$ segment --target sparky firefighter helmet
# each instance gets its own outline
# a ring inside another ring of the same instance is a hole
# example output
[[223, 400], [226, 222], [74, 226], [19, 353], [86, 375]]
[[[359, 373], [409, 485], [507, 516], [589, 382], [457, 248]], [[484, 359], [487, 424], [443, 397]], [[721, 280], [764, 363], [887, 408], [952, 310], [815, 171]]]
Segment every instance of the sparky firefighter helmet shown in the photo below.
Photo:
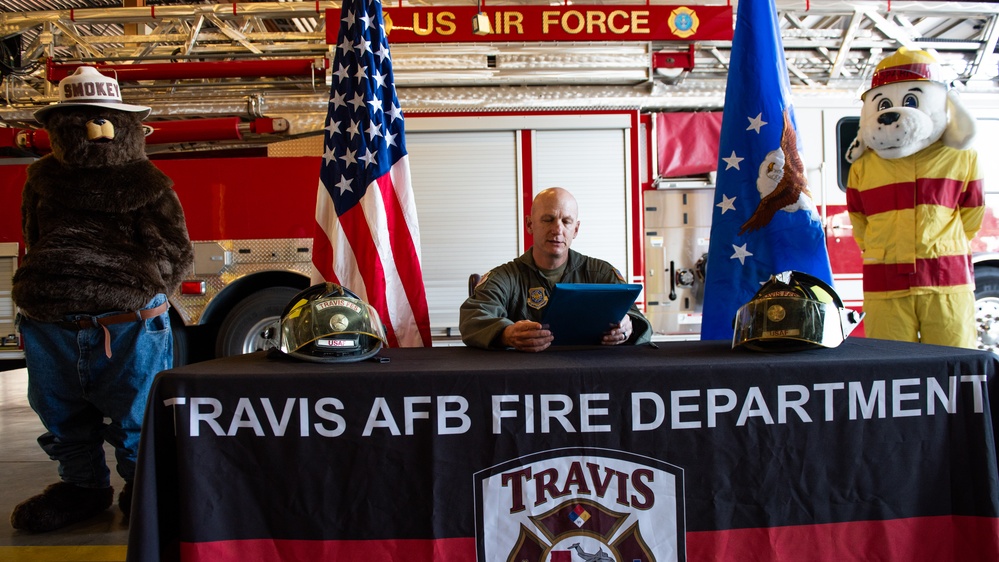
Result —
[[863, 319], [863, 314], [844, 307], [840, 298], [830, 286], [813, 276], [798, 271], [787, 271], [772, 276], [751, 299], [736, 312], [732, 348], [741, 346], [758, 351], [794, 351], [817, 347], [837, 347]]
[[377, 312], [348, 289], [335, 283], [325, 282], [311, 286], [293, 297], [282, 313], [280, 324], [279, 349], [285, 354], [308, 361], [326, 363], [349, 362], [359, 361], [373, 357], [386, 342], [384, 327]]

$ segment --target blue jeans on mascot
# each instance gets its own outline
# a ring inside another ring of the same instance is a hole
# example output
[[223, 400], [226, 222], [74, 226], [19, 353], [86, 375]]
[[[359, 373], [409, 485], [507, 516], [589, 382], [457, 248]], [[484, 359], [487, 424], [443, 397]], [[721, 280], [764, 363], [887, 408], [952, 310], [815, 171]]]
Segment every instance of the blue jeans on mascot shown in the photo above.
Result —
[[[103, 446], [104, 440], [114, 446], [118, 473], [127, 483], [134, 479], [141, 426], [152, 381], [158, 372], [171, 368], [173, 363], [173, 343], [168, 312], [145, 320], [99, 325], [100, 318], [121, 313], [111, 312], [97, 316], [72, 315], [66, 318], [67, 323], [76, 323], [81, 319], [91, 319], [91, 328], [66, 327], [65, 323], [43, 323], [21, 316], [20, 323], [28, 375], [28, 400], [47, 430], [37, 441], [51, 459], [59, 461], [59, 473], [62, 481], [86, 488], [107, 488], [111, 483]], [[165, 294], [157, 294], [143, 309], [151, 309], [166, 302]], [[111, 356], [107, 357], [105, 345], [105, 327], [109, 338]]]

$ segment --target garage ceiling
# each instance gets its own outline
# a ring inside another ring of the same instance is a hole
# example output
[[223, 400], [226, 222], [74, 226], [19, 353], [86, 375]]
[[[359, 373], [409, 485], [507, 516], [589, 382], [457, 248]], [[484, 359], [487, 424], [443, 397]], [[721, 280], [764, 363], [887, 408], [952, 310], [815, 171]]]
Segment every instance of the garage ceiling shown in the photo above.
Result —
[[[247, 118], [280, 115], [291, 121], [290, 135], [309, 134], [321, 129], [328, 92], [324, 9], [340, 7], [337, 1], [239, 2], [236, 14], [231, 3], [146, 0], [141, 7], [123, 7], [115, 0], [4, 0], [0, 5], [0, 31], [4, 39], [0, 118], [11, 125], [31, 126], [31, 111], [56, 99], [52, 81], [48, 80], [46, 65], [88, 62], [183, 64], [198, 61], [269, 60], [314, 60], [315, 73], [291, 77], [181, 78], [123, 83], [126, 99], [153, 107], [153, 119], [177, 119], [195, 116], [238, 115]], [[722, 106], [730, 42], [693, 43], [693, 69], [654, 69], [651, 60], [656, 52], [686, 52], [692, 45], [669, 43], [577, 43], [401, 44], [392, 46], [393, 62], [400, 100], [407, 111], [448, 111], [558, 107], [633, 107], [651, 110]], [[868, 82], [876, 62], [902, 45], [934, 51], [966, 90], [998, 93], [996, 44], [999, 37], [999, 4], [991, 2], [777, 1], [783, 38], [793, 88], [854, 91]], [[469, 0], [404, 1], [400, 5], [477, 5]], [[489, 6], [545, 4], [536, 0], [492, 1]], [[586, 4], [645, 5], [646, 1], [606, 0]], [[726, 4], [694, 1], [685, 5]]]

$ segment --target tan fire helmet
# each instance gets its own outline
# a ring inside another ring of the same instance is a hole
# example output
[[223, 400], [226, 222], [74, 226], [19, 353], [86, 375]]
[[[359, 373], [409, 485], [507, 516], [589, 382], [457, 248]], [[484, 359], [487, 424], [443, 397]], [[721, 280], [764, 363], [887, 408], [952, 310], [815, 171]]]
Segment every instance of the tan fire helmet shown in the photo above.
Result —
[[735, 316], [732, 348], [740, 347], [760, 351], [793, 351], [819, 347], [834, 348], [844, 341], [863, 318], [863, 313], [845, 308], [841, 299], [831, 287], [814, 276], [796, 271], [786, 271], [772, 275], [748, 303], [739, 308]]
[[354, 362], [374, 357], [387, 341], [383, 325], [377, 311], [348, 289], [335, 283], [325, 282], [311, 286], [293, 297], [283, 312], [280, 321], [279, 350], [292, 357], [312, 362], [327, 363]]

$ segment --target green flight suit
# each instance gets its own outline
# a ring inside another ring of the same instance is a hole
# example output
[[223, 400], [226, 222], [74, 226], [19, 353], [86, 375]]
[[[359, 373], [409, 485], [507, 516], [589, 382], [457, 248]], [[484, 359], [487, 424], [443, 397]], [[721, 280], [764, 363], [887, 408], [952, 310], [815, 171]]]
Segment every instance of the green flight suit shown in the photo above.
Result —
[[[463, 342], [468, 346], [489, 349], [503, 349], [500, 334], [506, 327], [520, 320], [541, 321], [553, 285], [535, 265], [530, 249], [515, 260], [499, 266], [484, 275], [474, 292], [461, 306], [459, 328]], [[596, 258], [588, 257], [570, 249], [568, 259], [560, 283], [625, 283], [619, 272], [607, 262]], [[652, 326], [633, 304], [629, 312], [633, 328], [627, 344], [641, 344], [651, 341]], [[530, 296], [531, 288], [544, 290], [543, 298], [532, 301]]]

